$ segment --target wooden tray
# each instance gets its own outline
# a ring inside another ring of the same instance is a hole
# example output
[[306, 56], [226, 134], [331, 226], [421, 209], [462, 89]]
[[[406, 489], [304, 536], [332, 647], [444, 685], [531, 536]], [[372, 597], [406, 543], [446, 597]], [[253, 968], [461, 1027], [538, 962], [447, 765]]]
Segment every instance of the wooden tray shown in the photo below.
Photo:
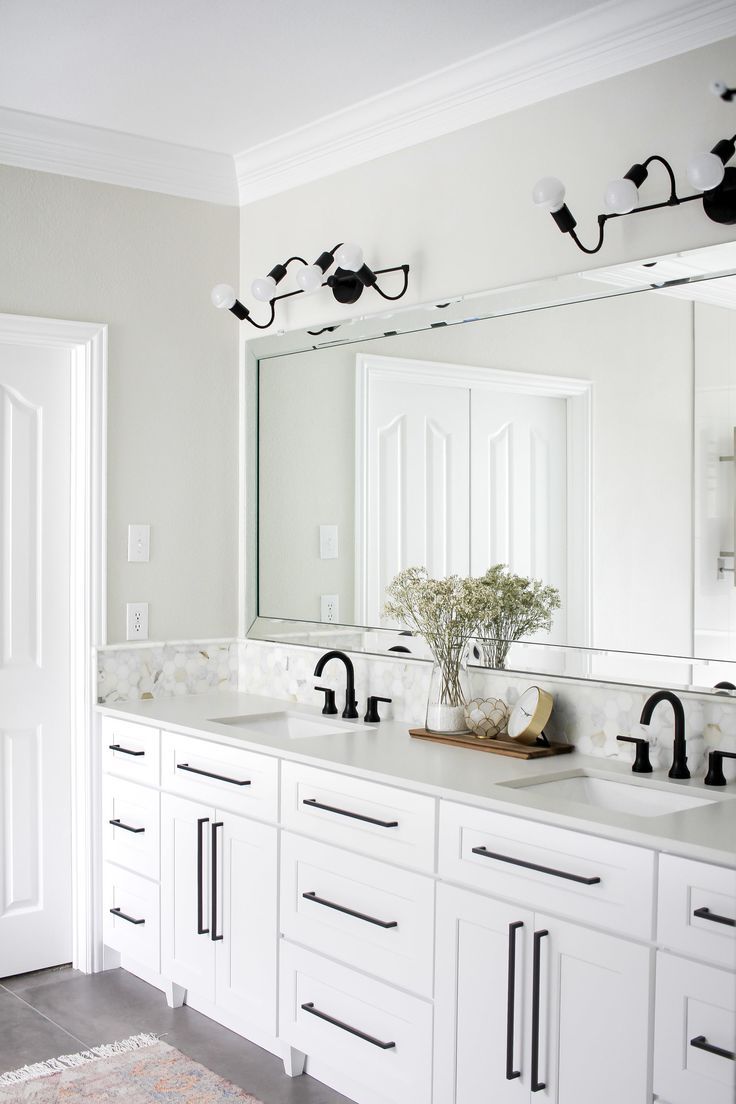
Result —
[[507, 738], [483, 739], [470, 735], [448, 735], [431, 733], [424, 729], [414, 729], [409, 731], [412, 738], [434, 741], [453, 746], [470, 748], [495, 754], [504, 755], [526, 760], [541, 758], [573, 752], [574, 744], [552, 743], [548, 746], [526, 745]]

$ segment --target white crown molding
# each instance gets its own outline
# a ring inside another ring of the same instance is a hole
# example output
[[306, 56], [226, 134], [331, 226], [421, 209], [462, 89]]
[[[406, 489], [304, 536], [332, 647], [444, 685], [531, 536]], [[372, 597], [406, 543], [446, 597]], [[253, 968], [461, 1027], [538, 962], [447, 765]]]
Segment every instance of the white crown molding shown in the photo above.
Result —
[[190, 148], [146, 138], [0, 107], [0, 163], [26, 168], [228, 205], [237, 205], [238, 199], [232, 156], [225, 154]]
[[636, 69], [736, 34], [736, 5], [730, 0], [611, 0], [593, 9], [352, 106], [234, 156], [240, 201], [243, 205], [542, 100]]

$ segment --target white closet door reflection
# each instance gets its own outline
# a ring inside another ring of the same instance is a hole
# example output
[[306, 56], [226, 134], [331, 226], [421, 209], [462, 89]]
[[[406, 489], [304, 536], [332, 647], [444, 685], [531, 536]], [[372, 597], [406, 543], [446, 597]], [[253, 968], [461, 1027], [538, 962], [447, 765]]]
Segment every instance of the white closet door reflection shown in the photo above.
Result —
[[543, 580], [559, 589], [562, 603], [547, 641], [566, 643], [567, 579], [567, 506], [566, 502], [567, 434], [567, 402], [564, 398], [506, 392], [485, 387], [471, 390], [471, 573], [480, 576], [494, 563], [506, 563], [516, 573]]
[[358, 568], [356, 621], [360, 624], [380, 625], [386, 622], [382, 614], [386, 587], [397, 572], [409, 566], [425, 565], [432, 575], [439, 577], [455, 573], [467, 575], [469, 570], [469, 389], [442, 385], [414, 377], [410, 382], [388, 371], [370, 375], [362, 417], [365, 425], [364, 456], [358, 456], [358, 485], [365, 479], [363, 494], [356, 497], [364, 506], [365, 558]]

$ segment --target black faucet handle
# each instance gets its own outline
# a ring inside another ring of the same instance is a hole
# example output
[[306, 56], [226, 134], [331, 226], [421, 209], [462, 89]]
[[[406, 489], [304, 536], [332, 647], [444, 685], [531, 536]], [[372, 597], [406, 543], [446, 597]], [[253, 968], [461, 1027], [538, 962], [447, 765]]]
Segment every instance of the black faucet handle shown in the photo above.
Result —
[[704, 782], [705, 785], [714, 786], [724, 786], [727, 784], [725, 776], [723, 772], [723, 758], [732, 758], [736, 759], [736, 752], [731, 752], [715, 749], [709, 753], [708, 770]]
[[618, 735], [617, 740], [621, 742], [628, 742], [634, 744], [636, 749], [635, 760], [632, 767], [632, 772], [637, 773], [651, 773], [653, 769], [649, 757], [649, 742], [646, 738]]
[[378, 723], [381, 719], [379, 715], [377, 706], [379, 702], [390, 704], [393, 699], [377, 696], [368, 696], [367, 701], [367, 710], [363, 720], [368, 723]]
[[319, 686], [315, 686], [314, 689], [325, 694], [325, 700], [322, 712], [324, 714], [333, 715], [339, 713], [335, 701], [335, 691], [330, 688]]

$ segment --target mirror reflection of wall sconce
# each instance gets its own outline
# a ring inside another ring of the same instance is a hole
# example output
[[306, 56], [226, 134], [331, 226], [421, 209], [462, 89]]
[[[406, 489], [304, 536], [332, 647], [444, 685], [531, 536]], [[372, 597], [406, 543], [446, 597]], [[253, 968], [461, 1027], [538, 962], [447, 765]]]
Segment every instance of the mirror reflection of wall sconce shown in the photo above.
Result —
[[[342, 304], [353, 304], [361, 297], [364, 288], [373, 287], [383, 299], [394, 301], [401, 298], [407, 291], [410, 266], [405, 264], [373, 271], [364, 261], [362, 248], [352, 243], [340, 243], [328, 251], [323, 251], [311, 265], [299, 256], [293, 256], [283, 263], [275, 265], [267, 275], [255, 278], [251, 285], [251, 293], [256, 300], [270, 304], [271, 311], [269, 320], [260, 324], [252, 318], [250, 312], [237, 298], [233, 288], [225, 284], [217, 284], [211, 294], [213, 305], [220, 309], [229, 309], [239, 320], [245, 320], [257, 328], [266, 329], [274, 322], [276, 301], [302, 294], [310, 294], [325, 286], [331, 289], [335, 299]], [[388, 294], [378, 284], [378, 276], [399, 271], [404, 273], [403, 288], [396, 294]], [[300, 264], [295, 274], [297, 289], [276, 295], [277, 287], [286, 276], [288, 267], [293, 263]], [[338, 266], [333, 273], [325, 276], [334, 263]]]
[[710, 88], [712, 93], [726, 102], [732, 102], [736, 96], [736, 88], [729, 88], [724, 82], [716, 80], [711, 83]]
[[[587, 247], [579, 239], [575, 231], [576, 221], [565, 201], [565, 186], [555, 177], [546, 177], [538, 181], [532, 192], [533, 203], [549, 211], [560, 230], [568, 234], [582, 251], [588, 254], [596, 254], [603, 245], [606, 223], [611, 219], [677, 205], [701, 198], [705, 213], [713, 221], [728, 225], [736, 223], [736, 167], [725, 167], [736, 151], [736, 136], [716, 142], [711, 151], [694, 154], [687, 165], [687, 178], [697, 194], [678, 197], [674, 172], [667, 160], [658, 155], [652, 155], [643, 162], [634, 164], [622, 178], [611, 181], [605, 191], [606, 213], [598, 215], [599, 238], [595, 247]], [[639, 205], [639, 189], [649, 176], [649, 165], [660, 163], [669, 176], [670, 194], [667, 199], [658, 203]]]

